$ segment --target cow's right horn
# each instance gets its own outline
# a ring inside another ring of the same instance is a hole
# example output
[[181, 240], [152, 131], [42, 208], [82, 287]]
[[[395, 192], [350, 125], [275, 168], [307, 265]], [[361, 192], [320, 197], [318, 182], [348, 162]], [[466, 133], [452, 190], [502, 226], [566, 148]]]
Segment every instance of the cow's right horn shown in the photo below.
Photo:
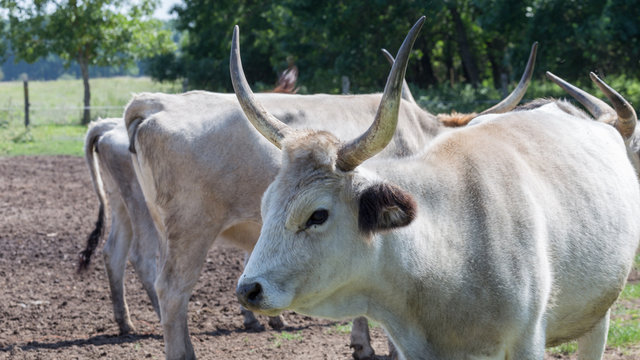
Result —
[[547, 71], [545, 75], [562, 88], [586, 108], [596, 120], [609, 124], [615, 127], [625, 139], [628, 139], [633, 133], [637, 119], [635, 112], [625, 99], [592, 73], [591, 78], [605, 94], [614, 105], [615, 110], [603, 101], [596, 97], [580, 89], [551, 73]]
[[294, 130], [269, 113], [257, 102], [244, 74], [240, 57], [239, 42], [239, 28], [236, 24], [233, 33], [230, 58], [230, 70], [231, 78], [235, 93], [242, 108], [248, 119], [261, 134], [279, 148], [281, 148], [281, 143], [284, 137]]
[[[411, 92], [407, 82], [406, 83], [406, 79], [403, 80], [402, 94], [402, 98], [405, 100], [410, 102], [414, 104], [417, 104]], [[384, 48], [380, 50], [384, 53], [383, 54], [390, 64], [393, 65], [395, 61], [394, 57]]]
[[590, 71], [590, 77], [609, 100], [613, 106], [617, 115], [617, 119], [615, 123], [615, 127], [626, 140], [633, 135], [637, 121], [637, 116], [632, 106], [616, 91], [609, 86], [594, 73]]
[[530, 55], [524, 72], [516, 88], [504, 99], [492, 107], [481, 112], [480, 115], [505, 113], [515, 108], [524, 96], [527, 90], [531, 80], [534, 68], [537, 51], [538, 43], [534, 42], [531, 48]]
[[360, 164], [384, 149], [392, 139], [397, 125], [399, 108], [401, 99], [403, 81], [411, 49], [425, 20], [424, 15], [416, 23], [409, 32], [399, 50], [387, 80], [382, 98], [373, 123], [366, 132], [359, 137], [343, 145], [338, 152], [337, 167], [344, 171], [350, 171], [354, 169]]

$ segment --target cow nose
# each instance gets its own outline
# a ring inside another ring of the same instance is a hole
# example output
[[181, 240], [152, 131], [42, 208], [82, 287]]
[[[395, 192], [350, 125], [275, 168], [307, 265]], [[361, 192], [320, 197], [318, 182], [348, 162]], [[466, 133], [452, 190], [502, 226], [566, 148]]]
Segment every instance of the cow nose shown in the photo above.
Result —
[[237, 287], [236, 292], [237, 297], [240, 302], [246, 305], [254, 306], [258, 306], [262, 299], [263, 298], [262, 287], [259, 282], [250, 282], [252, 283], [241, 284]]

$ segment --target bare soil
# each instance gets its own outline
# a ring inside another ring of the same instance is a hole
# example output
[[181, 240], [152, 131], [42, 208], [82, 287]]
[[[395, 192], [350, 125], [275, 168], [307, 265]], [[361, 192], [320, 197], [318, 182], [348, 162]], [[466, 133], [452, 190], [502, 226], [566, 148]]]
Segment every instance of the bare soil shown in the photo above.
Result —
[[[0, 158], [0, 359], [163, 359], [164, 355], [161, 327], [145, 293], [132, 270], [128, 268], [126, 282], [128, 304], [136, 330], [133, 335], [119, 336], [113, 317], [107, 280], [100, 250], [95, 256], [93, 265], [86, 274], [76, 274], [77, 255], [84, 248], [86, 236], [92, 229], [97, 213], [97, 199], [92, 189], [83, 158], [56, 156], [52, 157], [22, 157]], [[189, 325], [196, 354], [202, 359], [350, 359], [349, 329], [346, 323], [314, 319], [292, 313], [284, 313], [289, 326], [284, 333], [268, 329], [261, 332], [246, 332], [242, 325], [242, 318], [233, 291], [242, 267], [242, 251], [225, 247], [215, 247], [210, 250], [206, 265], [189, 305]], [[378, 354], [387, 354], [386, 338], [380, 326], [372, 330], [373, 345]], [[640, 359], [640, 351], [607, 349], [606, 359]], [[266, 317], [259, 318], [266, 325]], [[559, 357], [547, 356], [551, 360]]]

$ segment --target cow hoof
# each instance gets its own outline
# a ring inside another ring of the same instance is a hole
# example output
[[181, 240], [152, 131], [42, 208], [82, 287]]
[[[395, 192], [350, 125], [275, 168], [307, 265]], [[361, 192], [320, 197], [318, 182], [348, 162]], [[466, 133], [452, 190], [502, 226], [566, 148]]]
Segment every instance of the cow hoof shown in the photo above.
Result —
[[375, 356], [375, 353], [373, 349], [369, 346], [364, 346], [357, 344], [353, 344], [353, 343], [349, 346], [354, 349], [353, 353], [352, 354], [353, 359], [358, 360], [371, 360], [375, 359], [374, 354]]
[[268, 323], [271, 328], [277, 330], [283, 329], [283, 328], [287, 326], [287, 325], [284, 321], [281, 316], [276, 316], [274, 317], [269, 317]]
[[260, 321], [255, 320], [254, 321], [246, 322], [243, 323], [245, 329], [252, 332], [261, 332], [265, 330], [265, 327], [258, 322]]
[[126, 324], [121, 324], [119, 327], [119, 335], [121, 336], [130, 334], [134, 332], [135, 332], [135, 330], [134, 326], [130, 323], [124, 323]]

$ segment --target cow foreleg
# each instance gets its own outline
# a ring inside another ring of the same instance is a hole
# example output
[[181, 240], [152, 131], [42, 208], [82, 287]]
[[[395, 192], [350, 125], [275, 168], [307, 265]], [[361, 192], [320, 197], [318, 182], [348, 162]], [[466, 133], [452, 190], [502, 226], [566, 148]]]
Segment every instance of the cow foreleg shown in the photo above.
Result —
[[605, 349], [609, 326], [610, 314], [610, 310], [608, 310], [604, 317], [595, 325], [593, 329], [578, 339], [578, 360], [598, 360], [602, 358]]
[[260, 323], [253, 313], [249, 310], [248, 310], [241, 305], [240, 307], [241, 309], [241, 315], [242, 313], [244, 319], [243, 321], [243, 325], [246, 330], [258, 332], [264, 331], [264, 326], [260, 324]]
[[369, 359], [373, 359], [374, 355], [374, 351], [370, 344], [371, 340], [369, 332], [368, 321], [365, 317], [359, 317], [354, 319], [351, 333], [351, 342], [350, 347], [354, 349], [353, 353], [352, 355], [354, 359], [360, 360]]
[[[171, 359], [195, 359], [195, 355], [188, 330], [188, 301], [201, 272], [206, 256], [212, 241], [210, 237], [205, 238], [187, 235], [180, 238], [168, 238], [168, 248], [155, 285], [160, 307], [166, 358]], [[183, 234], [188, 232], [182, 230]]]
[[[118, 325], [120, 334], [123, 335], [135, 331], [135, 329], [131, 321], [128, 308], [125, 297], [124, 279], [127, 257], [130, 247], [132, 235], [129, 219], [117, 216], [117, 213], [114, 211], [109, 235], [103, 250], [103, 255], [110, 287], [113, 308], [115, 321]], [[125, 213], [123, 208], [119, 208], [120, 213]], [[117, 204], [111, 204], [114, 208], [118, 206]]]
[[389, 354], [389, 359], [392, 360], [398, 360], [400, 359], [399, 354], [395, 346], [390, 337], [390, 336], [387, 335], [388, 346]]

